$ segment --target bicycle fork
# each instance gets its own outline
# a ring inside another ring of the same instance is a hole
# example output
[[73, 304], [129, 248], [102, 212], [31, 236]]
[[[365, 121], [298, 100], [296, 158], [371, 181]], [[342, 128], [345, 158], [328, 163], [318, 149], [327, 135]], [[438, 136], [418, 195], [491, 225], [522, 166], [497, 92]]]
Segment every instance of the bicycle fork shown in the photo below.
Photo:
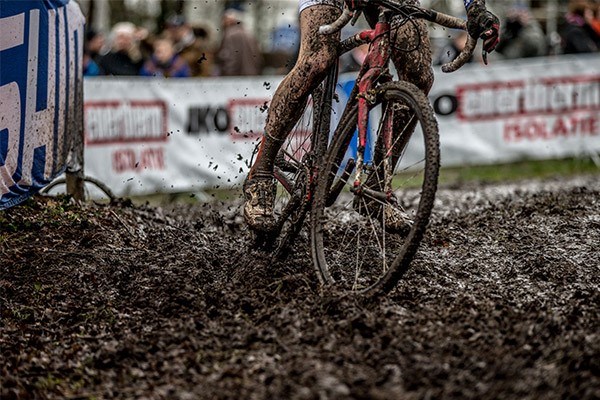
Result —
[[365, 153], [368, 137], [369, 112], [376, 99], [373, 88], [376, 83], [383, 83], [393, 80], [387, 68], [391, 57], [390, 34], [391, 27], [389, 11], [382, 11], [379, 16], [379, 20], [374, 29], [364, 31], [359, 34], [361, 40], [365, 40], [371, 43], [369, 51], [357, 79], [358, 93], [357, 97], [358, 103], [358, 142], [356, 166], [352, 192], [356, 195], [365, 195], [387, 203], [393, 200], [391, 185], [392, 171], [394, 167], [389, 160], [393, 145], [393, 110], [386, 110], [384, 105], [382, 128], [384, 150], [383, 164], [385, 180], [383, 183], [383, 187], [379, 186], [379, 192], [364, 185], [365, 173]]

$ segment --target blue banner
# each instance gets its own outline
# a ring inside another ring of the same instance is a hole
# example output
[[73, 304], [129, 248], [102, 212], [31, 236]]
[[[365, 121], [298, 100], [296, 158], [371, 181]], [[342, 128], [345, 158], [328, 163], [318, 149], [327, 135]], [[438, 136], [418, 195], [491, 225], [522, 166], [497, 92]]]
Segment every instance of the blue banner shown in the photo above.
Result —
[[77, 4], [68, 0], [0, 0], [0, 209], [5, 209], [21, 202], [38, 191], [65, 170], [68, 156], [71, 149], [73, 135], [78, 133], [76, 119], [81, 116], [81, 109], [82, 71], [81, 63], [83, 48], [84, 18]]

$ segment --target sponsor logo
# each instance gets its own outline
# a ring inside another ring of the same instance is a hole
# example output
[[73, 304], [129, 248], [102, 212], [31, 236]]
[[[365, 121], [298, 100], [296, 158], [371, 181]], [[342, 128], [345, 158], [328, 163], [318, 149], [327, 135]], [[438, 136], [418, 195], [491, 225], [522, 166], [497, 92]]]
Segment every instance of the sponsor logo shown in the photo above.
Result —
[[[268, 99], [231, 99], [226, 107], [191, 107], [188, 111], [187, 133], [191, 135], [215, 133], [230, 134], [233, 140], [244, 140], [262, 136], [266, 122], [268, 106]], [[313, 110], [312, 103], [309, 103], [302, 117], [296, 127], [292, 130], [291, 135], [300, 136], [308, 136], [312, 130], [312, 116]]]
[[167, 104], [163, 101], [153, 101], [138, 100], [134, 101], [112, 101], [86, 102], [84, 109], [85, 123], [84, 121], [85, 141], [86, 145], [100, 145], [126, 143], [165, 142], [168, 138], [167, 123]]
[[600, 75], [591, 76], [544, 78], [463, 85], [458, 86], [455, 93], [445, 92], [431, 98], [434, 110], [439, 117], [455, 116], [461, 123], [482, 123], [501, 124], [503, 141], [513, 143], [529, 141], [564, 139], [600, 135]]
[[457, 88], [457, 110], [459, 119], [465, 121], [476, 121], [500, 119], [505, 119], [509, 117], [517, 117], [564, 114], [579, 111], [600, 110], [600, 76], [596, 76], [580, 77], [550, 78], [525, 81], [496, 82], [471, 85], [462, 85]]
[[163, 170], [166, 168], [165, 161], [165, 153], [164, 148], [160, 147], [155, 148], [137, 149], [130, 148], [122, 149], [118, 149], [112, 152], [111, 158], [113, 171], [116, 173], [121, 173], [134, 171], [157, 170]]
[[503, 132], [503, 138], [505, 142], [515, 142], [545, 140], [551, 140], [561, 138], [565, 139], [567, 138], [591, 136], [600, 136], [600, 119], [598, 115], [590, 112], [579, 112], [575, 115], [569, 116], [560, 116], [556, 118], [540, 117], [517, 119], [508, 122], [504, 125]]
[[205, 134], [215, 132], [223, 133], [228, 132], [230, 121], [228, 110], [224, 107], [202, 107], [198, 106], [189, 108], [188, 113], [187, 130], [188, 134], [196, 135], [197, 134]]
[[264, 99], [236, 99], [230, 101], [228, 107], [228, 113], [231, 117], [230, 130], [230, 134], [236, 139], [251, 138], [260, 136], [265, 128], [268, 105], [268, 100]]

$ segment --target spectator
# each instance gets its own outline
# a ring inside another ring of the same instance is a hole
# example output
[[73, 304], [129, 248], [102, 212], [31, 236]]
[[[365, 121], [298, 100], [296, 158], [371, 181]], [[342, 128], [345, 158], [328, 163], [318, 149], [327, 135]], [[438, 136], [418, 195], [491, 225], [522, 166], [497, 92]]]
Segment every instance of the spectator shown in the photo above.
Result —
[[212, 76], [214, 69], [214, 62], [216, 47], [217, 47], [216, 38], [213, 29], [209, 26], [204, 25], [200, 23], [196, 23], [192, 28], [195, 36], [199, 44], [201, 55], [200, 59], [194, 60], [199, 67], [199, 76]]
[[168, 19], [166, 24], [167, 32], [173, 41], [176, 53], [186, 61], [190, 69], [192, 76], [207, 76], [211, 75], [211, 66], [208, 61], [211, 59], [209, 49], [201, 40], [196, 37], [194, 30], [191, 25], [187, 23], [184, 17], [179, 15], [175, 15]]
[[225, 11], [222, 21], [223, 35], [221, 44], [216, 56], [216, 60], [219, 68], [218, 74], [222, 76], [239, 76], [260, 75], [262, 66], [262, 58], [258, 44], [254, 37], [247, 31], [242, 23], [242, 12], [238, 10], [229, 9]]
[[153, 42], [154, 44], [155, 37], [149, 30], [143, 27], [136, 27], [134, 35], [134, 40], [140, 52], [142, 59], [145, 60], [149, 59], [152, 55], [154, 51]]
[[562, 33], [563, 43], [563, 51], [565, 54], [588, 53], [600, 51], [600, 37], [589, 24], [586, 20], [586, 16], [589, 21], [594, 10], [594, 5], [588, 0], [570, 0], [568, 12], [566, 16], [566, 25]]
[[82, 63], [83, 69], [83, 76], [97, 76], [101, 75], [101, 71], [98, 65], [92, 58], [89, 53], [84, 50]]
[[104, 74], [98, 65], [97, 61], [100, 57], [100, 54], [104, 47], [104, 36], [101, 34], [91, 29], [86, 32], [85, 36], [86, 40], [84, 44], [84, 48], [82, 64], [83, 66], [83, 76], [96, 76]]
[[143, 62], [142, 55], [138, 46], [135, 40], [135, 36], [137, 29], [134, 24], [127, 22], [122, 22], [115, 25], [111, 32], [111, 50], [105, 55], [100, 58], [98, 64], [105, 74], [110, 75], [133, 76], [138, 75]]
[[600, 37], [600, 1], [596, 0], [593, 4], [593, 9], [587, 10], [584, 16], [586, 21], [593, 30], [598, 37]]
[[507, 14], [505, 22], [502, 29], [501, 40], [496, 49], [504, 58], [513, 59], [542, 56], [547, 54], [548, 46], [543, 30], [539, 23], [533, 18], [529, 9], [527, 6], [518, 6], [510, 9]]
[[[452, 35], [450, 41], [444, 46], [440, 50], [434, 60], [434, 65], [441, 65], [453, 61], [460, 53], [464, 48], [466, 44], [468, 36], [467, 31], [455, 31]], [[468, 62], [472, 61], [473, 57], [471, 57]]]
[[84, 49], [89, 55], [92, 60], [98, 63], [100, 57], [104, 54], [105, 48], [106, 43], [104, 34], [93, 29], [88, 29], [85, 35], [85, 42]]
[[167, 78], [172, 77], [174, 78], [187, 77], [191, 76], [190, 68], [184, 59], [180, 56], [176, 54], [172, 40], [167, 37], [162, 37], [154, 40], [154, 51], [150, 59], [146, 61], [139, 74], [143, 76], [165, 77]]

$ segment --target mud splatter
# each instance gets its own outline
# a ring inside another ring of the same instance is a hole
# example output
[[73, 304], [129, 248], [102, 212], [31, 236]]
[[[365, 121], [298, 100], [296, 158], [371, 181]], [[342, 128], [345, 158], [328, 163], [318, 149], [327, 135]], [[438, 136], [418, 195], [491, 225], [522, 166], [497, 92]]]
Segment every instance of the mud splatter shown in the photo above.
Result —
[[245, 248], [245, 229], [240, 216], [241, 199], [210, 204], [134, 207], [128, 201], [113, 205], [74, 205], [69, 199], [37, 197], [22, 206], [0, 213], [0, 275], [1, 327], [0, 380], [2, 398], [247, 398], [252, 399], [275, 398], [394, 398], [499, 398], [598, 398], [600, 394], [599, 366], [600, 342], [598, 334], [600, 213], [600, 176], [512, 185], [441, 188], [430, 229], [408, 277], [388, 296], [372, 305], [330, 296], [318, 286], [311, 266], [306, 235], [301, 237], [286, 263], [273, 263]]

